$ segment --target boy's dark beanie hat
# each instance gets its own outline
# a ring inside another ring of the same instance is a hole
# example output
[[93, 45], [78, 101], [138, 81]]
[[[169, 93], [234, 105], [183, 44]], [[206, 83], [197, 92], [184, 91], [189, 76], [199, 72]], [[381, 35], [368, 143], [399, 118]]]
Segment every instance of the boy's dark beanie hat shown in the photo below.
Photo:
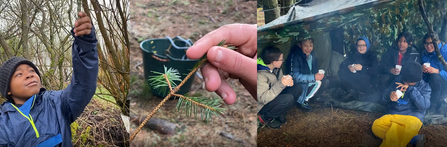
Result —
[[41, 77], [38, 69], [33, 63], [29, 61], [22, 57], [12, 57], [1, 65], [0, 70], [0, 92], [4, 98], [5, 97], [9, 102], [13, 103], [12, 97], [7, 94], [8, 90], [9, 92], [11, 78], [15, 71], [18, 66], [22, 64], [27, 64], [33, 68], [40, 78]]
[[403, 82], [418, 82], [422, 80], [422, 75], [423, 75], [422, 71], [422, 67], [419, 63], [411, 61], [406, 63], [402, 66], [401, 74]]

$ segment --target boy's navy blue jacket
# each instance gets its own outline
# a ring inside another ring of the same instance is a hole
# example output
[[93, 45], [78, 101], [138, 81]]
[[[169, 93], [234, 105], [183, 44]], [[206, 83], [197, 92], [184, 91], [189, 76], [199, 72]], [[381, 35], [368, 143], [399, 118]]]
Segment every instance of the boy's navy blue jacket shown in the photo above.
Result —
[[427, 83], [422, 80], [416, 83], [416, 85], [408, 87], [404, 95], [399, 100], [395, 102], [390, 100], [390, 95], [391, 91], [396, 91], [397, 84], [394, 83], [404, 83], [399, 75], [386, 90], [383, 94], [382, 100], [388, 104], [387, 109], [387, 114], [394, 114], [407, 115], [414, 116], [418, 118], [423, 122], [426, 112], [426, 111], [430, 106], [430, 99], [431, 89], [428, 83]]
[[25, 113], [29, 112], [39, 135], [38, 139], [36, 132], [28, 119], [26, 118], [8, 102], [3, 102], [0, 114], [0, 146], [34, 147], [35, 146], [59, 146], [68, 147], [73, 146], [71, 140], [71, 133], [70, 124], [75, 121], [77, 117], [81, 114], [86, 106], [90, 101], [94, 94], [96, 89], [96, 81], [98, 73], [98, 66], [97, 41], [94, 27], [91, 34], [75, 37], [73, 31], [71, 32], [75, 39], [72, 48], [72, 55], [73, 73], [71, 82], [64, 90], [54, 91], [46, 91], [43, 87], [39, 93], [31, 98], [20, 107], [21, 112]]
[[307, 58], [305, 53], [303, 53], [302, 49], [297, 46], [293, 46], [297, 48], [298, 49], [291, 49], [296, 51], [294, 52], [289, 54], [288, 58], [286, 60], [286, 64], [285, 73], [288, 74], [292, 75], [293, 79], [295, 83], [306, 84], [313, 82], [315, 82], [315, 75], [318, 71], [317, 62], [316, 55], [315, 57], [313, 50], [310, 55], [312, 56], [312, 71], [309, 67], [307, 62]]

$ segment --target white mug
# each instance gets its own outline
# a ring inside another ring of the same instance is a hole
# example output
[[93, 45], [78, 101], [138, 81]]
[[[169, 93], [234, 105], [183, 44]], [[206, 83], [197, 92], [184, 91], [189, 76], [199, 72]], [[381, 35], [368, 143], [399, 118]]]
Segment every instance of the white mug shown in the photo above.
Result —
[[430, 63], [424, 63], [423, 65], [426, 67], [430, 67]]
[[399, 69], [399, 72], [401, 70], [402, 66], [400, 65], [396, 65], [395, 68]]
[[318, 72], [318, 73], [325, 74], [325, 71], [322, 69], [321, 68]]
[[395, 69], [396, 67], [399, 71], [398, 74], [399, 76], [402, 66], [400, 65], [395, 65]]
[[403, 94], [402, 91], [398, 90], [396, 90], [396, 94], [399, 99]]

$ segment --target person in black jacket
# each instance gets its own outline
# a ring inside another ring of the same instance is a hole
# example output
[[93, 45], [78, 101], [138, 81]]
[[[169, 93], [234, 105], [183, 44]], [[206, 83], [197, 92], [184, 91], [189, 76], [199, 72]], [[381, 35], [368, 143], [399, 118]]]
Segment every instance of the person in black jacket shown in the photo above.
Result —
[[339, 73], [339, 78], [344, 84], [343, 88], [348, 91], [353, 91], [365, 93], [369, 93], [372, 92], [372, 80], [375, 75], [377, 75], [377, 69], [378, 63], [376, 54], [370, 49], [370, 45], [369, 41], [367, 37], [361, 37], [357, 39], [355, 51], [349, 55], [347, 59], [341, 63]]
[[314, 40], [310, 37], [306, 38], [299, 38], [296, 46], [292, 46], [291, 51], [286, 61], [285, 69], [285, 73], [291, 75], [296, 86], [302, 86], [302, 92], [297, 101], [297, 106], [301, 109], [305, 111], [312, 111], [312, 108], [308, 105], [308, 100], [316, 95], [318, 91], [327, 87], [328, 80], [324, 79], [324, 73], [320, 73], [318, 66], [317, 59], [313, 51], [313, 42]]
[[396, 65], [401, 66], [410, 61], [414, 61], [420, 63], [421, 63], [421, 59], [420, 55], [418, 51], [413, 45], [413, 38], [411, 34], [407, 32], [403, 32], [398, 35], [398, 37], [396, 41], [396, 45], [383, 54], [381, 61], [379, 65], [380, 67], [379, 88], [382, 89], [386, 88], [391, 82], [396, 76], [400, 74], [400, 70]]

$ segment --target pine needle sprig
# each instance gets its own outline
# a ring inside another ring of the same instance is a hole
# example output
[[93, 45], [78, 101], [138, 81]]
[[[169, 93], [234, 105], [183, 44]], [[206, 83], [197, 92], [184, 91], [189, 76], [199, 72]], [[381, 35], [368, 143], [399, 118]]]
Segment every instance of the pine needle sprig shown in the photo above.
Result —
[[[207, 62], [207, 58], [206, 53], [196, 64], [187, 76], [182, 80], [180, 80], [180, 76], [177, 70], [171, 68], [169, 69], [165, 67], [165, 73], [151, 71], [157, 75], [149, 77], [150, 86], [154, 86], [154, 88], [165, 88], [163, 89], [159, 89], [165, 93], [170, 90], [169, 94], [159, 103], [139, 126], [136, 130], [130, 137], [131, 142], [142, 128], [160, 108], [171, 96], [179, 97], [179, 101], [177, 105], [177, 110], [184, 110], [188, 117], [194, 116], [196, 119], [199, 111], [200, 111], [201, 119], [207, 121], [212, 119], [211, 115], [221, 116], [218, 114], [223, 114], [225, 109], [220, 107], [220, 103], [221, 99], [215, 99], [195, 97], [187, 97], [183, 95], [175, 94], [191, 76], [192, 77], [197, 70]], [[225, 45], [225, 39], [218, 43], [218, 45], [229, 49], [237, 49], [233, 46]], [[177, 86], [174, 81], [182, 81]]]
[[172, 86], [172, 88], [175, 88], [177, 86], [175, 82], [176, 81], [183, 81], [179, 78], [181, 78], [180, 73], [176, 69], [164, 67], [164, 73], [157, 72], [155, 71], [150, 71], [156, 75], [152, 76], [149, 76], [149, 79], [148, 79], [150, 86], [151, 86], [155, 89], [159, 89], [159, 94], [163, 94], [163, 95], [168, 93], [168, 90], [170, 93], [170, 89], [167, 88], [169, 88], [168, 83], [165, 78], [164, 76], [167, 76], [167, 78]]
[[198, 119], [199, 111], [200, 113], [200, 119], [203, 120], [207, 121], [212, 120], [211, 114], [221, 118], [220, 114], [224, 114], [224, 108], [220, 108], [221, 104], [220, 101], [222, 100], [218, 99], [214, 99], [199, 97], [188, 97], [180, 95], [176, 95], [174, 96], [181, 97], [178, 102], [176, 107], [179, 112], [183, 111], [186, 113], [187, 117], [192, 117], [193, 115], [195, 119]]

